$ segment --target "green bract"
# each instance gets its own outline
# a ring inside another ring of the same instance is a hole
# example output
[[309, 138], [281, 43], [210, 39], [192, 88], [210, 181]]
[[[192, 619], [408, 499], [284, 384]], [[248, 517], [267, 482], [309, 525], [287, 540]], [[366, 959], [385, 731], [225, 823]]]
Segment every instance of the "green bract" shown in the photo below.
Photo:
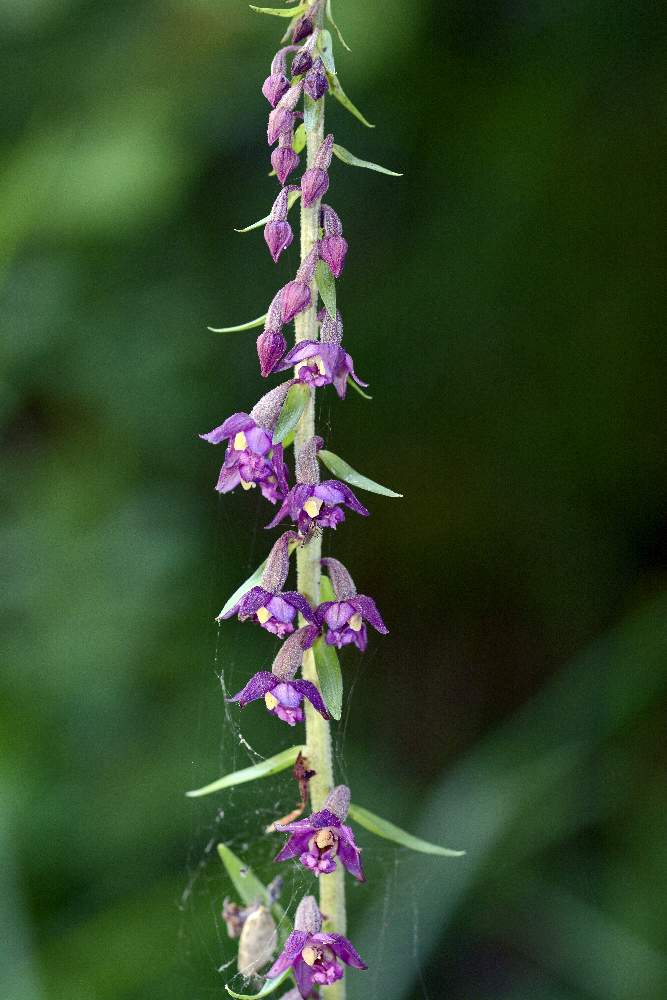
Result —
[[333, 144], [333, 153], [343, 162], [349, 165], [368, 169], [391, 176], [400, 177], [404, 175], [381, 166], [372, 162], [360, 159], [338, 144]]
[[273, 435], [274, 442], [281, 443], [296, 427], [309, 399], [309, 390], [306, 384], [296, 384], [289, 389], [283, 405]]
[[291, 969], [287, 968], [281, 975], [266, 981], [264, 985], [258, 993], [252, 994], [244, 994], [235, 992], [229, 985], [225, 984], [225, 989], [229, 995], [237, 1000], [258, 1000], [271, 994], [279, 987], [284, 984], [286, 980], [291, 974]]
[[323, 699], [330, 714], [336, 721], [340, 720], [342, 712], [342, 699], [343, 687], [342, 676], [339, 659], [335, 648], [325, 643], [324, 639], [320, 636], [313, 645], [313, 652], [319, 685]]
[[336, 287], [335, 280], [327, 263], [321, 260], [317, 264], [315, 271], [315, 276], [318, 289], [327, 311], [332, 319], [336, 320]]
[[419, 852], [446, 857], [462, 857], [467, 852], [449, 849], [426, 841], [414, 836], [388, 821], [374, 814], [362, 807], [351, 803], [349, 809], [348, 816], [361, 826], [380, 837], [390, 840], [400, 845]]
[[322, 462], [337, 478], [361, 489], [393, 498], [402, 498], [403, 495], [379, 484], [359, 473], [340, 457], [327, 450], [319, 450], [318, 457]]
[[255, 6], [251, 4], [249, 6], [254, 12], [286, 18], [292, 18], [300, 15], [306, 11], [309, 5], [304, 3], [294, 7], [284, 8], [267, 8]]
[[[221, 333], [238, 332], [253, 329], [264, 325], [266, 318], [266, 314], [265, 314], [257, 318], [244, 324], [233, 326], [226, 328], [218, 328], [206, 327], [212, 332]], [[260, 225], [261, 223], [256, 224]]]
[[243, 769], [228, 774], [207, 785], [195, 790], [188, 791], [186, 795], [190, 797], [198, 797], [261, 778], [279, 773], [293, 766], [299, 753], [305, 752], [305, 748], [301, 746], [295, 746], [287, 749], [271, 757]]

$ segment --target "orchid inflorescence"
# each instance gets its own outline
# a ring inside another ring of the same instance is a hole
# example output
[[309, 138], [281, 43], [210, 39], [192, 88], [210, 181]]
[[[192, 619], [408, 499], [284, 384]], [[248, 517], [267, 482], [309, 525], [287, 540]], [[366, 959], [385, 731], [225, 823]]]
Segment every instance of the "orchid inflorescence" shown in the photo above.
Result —
[[[350, 789], [333, 783], [328, 720], [339, 717], [319, 673], [311, 665], [349, 645], [363, 653], [368, 643], [367, 624], [383, 635], [388, 631], [373, 598], [358, 593], [349, 571], [334, 557], [321, 558], [321, 535], [343, 523], [349, 510], [365, 518], [370, 513], [343, 479], [362, 482], [371, 491], [397, 495], [360, 476], [324, 448], [324, 440], [315, 433], [313, 403], [316, 391], [330, 384], [342, 400], [349, 385], [367, 387], [356, 374], [352, 359], [342, 346], [343, 322], [335, 303], [335, 282], [343, 272], [348, 249], [340, 217], [330, 204], [321, 202], [329, 190], [332, 155], [342, 155], [323, 125], [323, 98], [329, 89], [358, 117], [362, 117], [342, 93], [333, 65], [330, 34], [322, 27], [331, 4], [318, 0], [292, 9], [291, 38], [275, 55], [261, 90], [271, 107], [267, 129], [271, 165], [280, 187], [264, 226], [264, 238], [274, 264], [295, 239], [288, 217], [291, 206], [301, 200], [301, 258], [295, 276], [277, 291], [267, 309], [256, 347], [263, 378], [293, 369], [292, 376], [264, 395], [248, 412], [236, 412], [202, 438], [214, 445], [225, 444], [225, 455], [215, 489], [220, 493], [257, 488], [276, 511], [266, 527], [272, 529], [287, 520], [291, 525], [275, 542], [262, 568], [217, 617], [252, 621], [282, 641], [270, 669], [257, 671], [229, 701], [241, 706], [262, 699], [269, 713], [292, 728], [305, 721], [312, 815], [273, 824], [273, 829], [289, 835], [275, 861], [295, 860], [321, 881], [335, 883], [324, 918], [313, 896], [305, 895], [296, 911], [294, 927], [280, 955], [266, 974], [269, 981], [291, 971], [301, 998], [318, 996], [318, 988], [337, 984], [336, 995], [342, 999], [343, 963], [359, 969], [367, 968], [349, 941], [338, 932], [344, 928], [344, 899], [339, 864], [359, 881], [364, 881], [360, 850], [346, 821], [350, 807]], [[348, 472], [340, 478], [321, 479], [320, 464], [334, 461]], [[300, 587], [286, 590], [291, 556], [295, 551]], [[285, 459], [292, 437], [296, 464], [293, 485]], [[297, 342], [289, 349], [283, 330], [295, 320]], [[308, 160], [298, 182], [287, 183], [298, 167], [305, 146]], [[382, 170], [361, 160], [357, 164]]]

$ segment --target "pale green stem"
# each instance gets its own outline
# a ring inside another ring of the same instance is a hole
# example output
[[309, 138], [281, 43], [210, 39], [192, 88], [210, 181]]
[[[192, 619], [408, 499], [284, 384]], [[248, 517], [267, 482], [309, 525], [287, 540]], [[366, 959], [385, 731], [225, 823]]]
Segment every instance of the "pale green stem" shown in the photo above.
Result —
[[[316, 772], [310, 783], [310, 796], [313, 811], [320, 810], [334, 783], [331, 736], [329, 723], [305, 700], [305, 716], [307, 755], [310, 768]], [[320, 909], [326, 918], [325, 929], [343, 934], [346, 930], [346, 916], [343, 866], [338, 864], [335, 872], [320, 878]], [[297, 549], [297, 589], [316, 607], [320, 599], [320, 578], [321, 538], [317, 533], [309, 543]], [[324, 137], [324, 98], [314, 103], [306, 94], [304, 98], [307, 124], [307, 168], [311, 167]], [[320, 200], [308, 207], [301, 206], [301, 239], [300, 256], [303, 261], [319, 237]], [[314, 278], [311, 287], [311, 306], [295, 317], [296, 341], [318, 339], [317, 314], [317, 291]], [[295, 458], [304, 445], [315, 433], [315, 390], [311, 386], [307, 405], [296, 429], [294, 444]], [[304, 679], [317, 683], [313, 651], [306, 651], [302, 670]], [[327, 988], [327, 1000], [345, 1000], [344, 979]], [[322, 3], [318, 17], [319, 27], [323, 21], [324, 7]]]

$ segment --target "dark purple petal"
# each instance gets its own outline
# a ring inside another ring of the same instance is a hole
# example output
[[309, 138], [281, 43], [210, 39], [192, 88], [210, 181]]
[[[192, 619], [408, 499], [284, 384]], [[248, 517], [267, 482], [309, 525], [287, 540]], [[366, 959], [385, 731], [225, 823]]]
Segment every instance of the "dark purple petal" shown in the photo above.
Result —
[[363, 516], [368, 516], [369, 512], [367, 508], [358, 501], [351, 489], [341, 482], [334, 480], [328, 480], [319, 485], [326, 487], [331, 487], [340, 490], [343, 494], [344, 499], [343, 502], [351, 509]]
[[303, 931], [292, 931], [286, 941], [282, 953], [271, 967], [267, 973], [267, 978], [275, 978], [292, 965], [298, 957], [305, 946], [309, 935]]
[[287, 352], [275, 369], [278, 372], [288, 369], [301, 361], [305, 360], [318, 354], [322, 345], [319, 341], [309, 340], [305, 340], [299, 342]]
[[364, 595], [359, 595], [350, 602], [359, 610], [365, 620], [367, 620], [380, 634], [388, 634], [388, 629], [384, 623], [375, 603], [373, 599]]
[[273, 595], [265, 589], [261, 587], [253, 587], [241, 598], [238, 604], [238, 614], [240, 620], [244, 620], [256, 613], [259, 608], [270, 601]]
[[312, 55], [306, 46], [300, 49], [294, 57], [291, 66], [291, 75], [294, 76], [303, 75], [309, 71], [313, 64]]
[[223, 424], [206, 434], [199, 435], [199, 437], [213, 444], [217, 444], [228, 438], [233, 437], [238, 433], [254, 426], [254, 422], [250, 416], [243, 412], [239, 412], [232, 415], [225, 420]]
[[326, 936], [331, 940], [329, 942], [332, 949], [345, 963], [355, 968], [364, 970], [368, 968], [354, 948], [350, 941], [342, 935], [333, 933]]
[[298, 990], [301, 996], [305, 1000], [312, 995], [313, 979], [313, 969], [309, 966], [299, 957], [294, 964], [294, 972]]
[[308, 11], [299, 17], [294, 26], [292, 36], [292, 42], [296, 43], [301, 41], [307, 37], [312, 33], [314, 25], [311, 14]]
[[264, 697], [266, 693], [273, 690], [279, 682], [277, 678], [269, 672], [263, 671], [257, 673], [251, 678], [243, 689], [235, 695], [227, 699], [228, 702], [238, 702], [242, 708], [247, 704], [253, 701]]
[[[314, 612], [306, 598], [298, 592], [288, 592], [282, 592], [279, 596], [292, 607], [297, 609], [308, 622], [314, 622]], [[302, 648], [310, 648], [312, 641], [306, 646], [302, 646]]]
[[267, 530], [276, 527], [285, 517], [289, 515], [289, 502], [288, 502], [290, 494], [288, 493], [287, 497], [273, 518], [265, 527]]
[[283, 459], [283, 447], [281, 444], [273, 445], [272, 461], [277, 488], [277, 495], [276, 499], [284, 497], [288, 491], [287, 467]]
[[[280, 862], [291, 859], [298, 856], [306, 850], [311, 833], [309, 829], [304, 832], [298, 832], [289, 837], [285, 845], [274, 858], [274, 862]], [[275, 828], [282, 832], [285, 828], [275, 824]]]
[[240, 473], [237, 466], [229, 467], [224, 464], [220, 471], [219, 477], [215, 487], [216, 491], [223, 493], [229, 492], [239, 485], [241, 480]]
[[321, 626], [325, 618], [326, 611], [336, 602], [330, 601], [328, 602], [322, 602], [315, 610], [314, 617], [314, 621], [317, 625]]
[[307, 73], [304, 82], [304, 91], [315, 101], [320, 99], [326, 92], [329, 86], [327, 76], [321, 58], [317, 58]]
[[279, 101], [289, 89], [290, 85], [288, 80], [283, 73], [271, 74], [264, 82], [261, 89], [263, 94], [273, 109], [275, 108]]
[[309, 700], [313, 706], [322, 716], [325, 720], [329, 720], [330, 716], [318, 689], [312, 682], [303, 680], [295, 680], [290, 683], [301, 695]]
[[360, 881], [365, 881], [365, 877], [361, 865], [360, 852], [356, 845], [353, 832], [349, 826], [342, 826], [339, 836], [338, 852], [337, 853], [342, 863], [353, 876]]

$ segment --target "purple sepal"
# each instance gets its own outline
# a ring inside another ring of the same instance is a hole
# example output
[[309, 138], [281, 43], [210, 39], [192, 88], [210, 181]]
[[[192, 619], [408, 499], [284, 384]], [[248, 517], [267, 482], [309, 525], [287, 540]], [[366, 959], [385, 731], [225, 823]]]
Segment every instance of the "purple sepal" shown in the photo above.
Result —
[[263, 697], [274, 688], [278, 683], [277, 678], [269, 672], [262, 671], [255, 674], [248, 682], [243, 689], [233, 696], [226, 699], [229, 702], [238, 702], [241, 708], [247, 704]]
[[276, 264], [281, 254], [286, 248], [290, 246], [293, 240], [293, 233], [289, 222], [278, 220], [271, 220], [265, 225], [264, 232], [264, 238], [274, 262]]
[[312, 167], [303, 173], [300, 184], [302, 195], [302, 202], [304, 206], [309, 207], [324, 195], [328, 189], [329, 185], [329, 178], [326, 170], [318, 167]]
[[330, 945], [335, 953], [349, 966], [365, 971], [368, 967], [363, 961], [349, 940], [343, 936], [339, 934], [332, 933], [327, 935], [322, 935], [322, 938], [327, 938]]
[[320, 99], [326, 92], [329, 86], [327, 76], [321, 58], [317, 58], [313, 63], [306, 75], [304, 81], [304, 91], [315, 101]]
[[313, 682], [302, 680], [295, 680], [289, 683], [301, 696], [307, 698], [311, 703], [315, 709], [326, 721], [331, 718], [328, 712], [325, 704], [318, 689]]
[[292, 36], [292, 42], [296, 44], [306, 38], [312, 33], [314, 26], [311, 12], [308, 11], [299, 17], [294, 26]]
[[[330, 873], [336, 869], [335, 857], [338, 857], [351, 874], [360, 881], [365, 881], [360, 860], [360, 851], [355, 842], [353, 831], [343, 823], [341, 818], [329, 809], [325, 808], [305, 819], [286, 824], [276, 824], [276, 830], [290, 834], [289, 839], [274, 860], [277, 862], [291, 859], [298, 856], [301, 864], [317, 876]], [[343, 786], [339, 786], [346, 792], [349, 800], [349, 790]]]
[[332, 273], [335, 278], [339, 278], [344, 266], [346, 256], [348, 249], [347, 241], [341, 236], [329, 236], [323, 238], [319, 243], [319, 250], [320, 258], [328, 264]]
[[292, 931], [286, 941], [282, 952], [267, 974], [267, 978], [275, 978], [280, 975], [288, 968], [289, 968], [300, 954], [306, 943], [308, 935], [305, 931]]
[[326, 627], [325, 642], [338, 648], [353, 643], [363, 652], [367, 644], [367, 634], [364, 622], [368, 622], [381, 634], [387, 634], [388, 630], [373, 600], [365, 595], [353, 595], [344, 600], [321, 603], [315, 611], [315, 623], [321, 627]]
[[276, 365], [285, 352], [287, 345], [285, 338], [280, 331], [272, 330], [265, 330], [258, 337], [256, 343], [261, 375], [266, 378], [274, 369]]
[[340, 398], [345, 399], [348, 376], [352, 377], [358, 384], [367, 385], [356, 376], [352, 359], [348, 353], [335, 344], [307, 340], [300, 342], [288, 351], [274, 368], [274, 372], [284, 371], [291, 367], [299, 366], [295, 376], [300, 381], [316, 387], [333, 384]]
[[305, 74], [310, 70], [313, 64], [312, 55], [307, 46], [303, 46], [297, 53], [292, 60], [291, 71], [292, 76], [297, 76]]
[[263, 94], [273, 109], [289, 89], [290, 84], [286, 76], [282, 73], [272, 74], [264, 81], [261, 89]]
[[344, 484], [334, 479], [316, 485], [300, 484], [290, 490], [274, 518], [266, 527], [273, 528], [289, 515], [296, 524], [301, 535], [308, 536], [315, 527], [335, 527], [344, 520], [345, 516], [339, 505], [343, 504], [362, 516], [368, 516], [369, 512], [358, 500], [351, 490]]

